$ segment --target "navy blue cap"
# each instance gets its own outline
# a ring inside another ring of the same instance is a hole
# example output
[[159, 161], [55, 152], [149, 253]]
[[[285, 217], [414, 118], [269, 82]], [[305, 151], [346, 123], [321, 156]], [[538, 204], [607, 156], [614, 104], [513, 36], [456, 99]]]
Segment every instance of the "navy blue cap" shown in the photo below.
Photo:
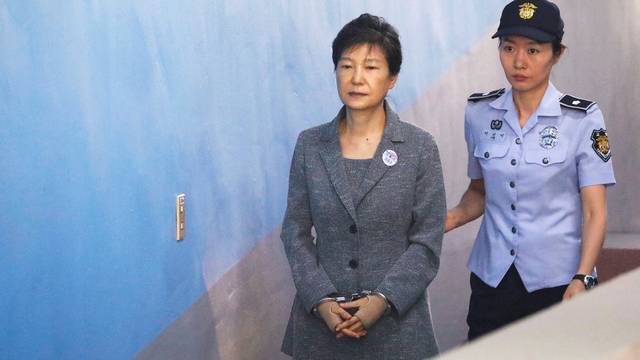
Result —
[[555, 40], [561, 41], [564, 34], [564, 23], [561, 17], [559, 8], [552, 2], [545, 0], [517, 0], [507, 4], [503, 10], [497, 32], [491, 38], [513, 35], [523, 36], [543, 43], [552, 42]]

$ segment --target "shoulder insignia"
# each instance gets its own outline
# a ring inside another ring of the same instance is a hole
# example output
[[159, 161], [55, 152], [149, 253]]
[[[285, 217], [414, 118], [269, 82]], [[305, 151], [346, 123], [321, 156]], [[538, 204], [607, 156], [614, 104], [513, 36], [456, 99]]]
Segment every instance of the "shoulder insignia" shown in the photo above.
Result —
[[573, 109], [581, 110], [587, 112], [592, 106], [596, 104], [595, 102], [583, 99], [577, 98], [573, 96], [569, 95], [564, 95], [560, 100], [560, 104], [565, 107]]
[[605, 162], [609, 161], [611, 157], [611, 151], [608, 136], [606, 131], [603, 127], [599, 129], [594, 129], [591, 134], [592, 146], [593, 149], [600, 158]]
[[485, 93], [475, 93], [469, 96], [467, 100], [473, 102], [475, 102], [486, 99], [496, 98], [504, 94], [505, 90], [504, 88], [496, 90]]

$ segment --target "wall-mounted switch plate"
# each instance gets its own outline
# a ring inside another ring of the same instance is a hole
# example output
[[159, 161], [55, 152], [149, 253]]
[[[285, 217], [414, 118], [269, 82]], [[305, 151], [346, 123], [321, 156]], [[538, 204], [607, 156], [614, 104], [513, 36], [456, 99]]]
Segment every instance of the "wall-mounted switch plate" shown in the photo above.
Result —
[[181, 194], [176, 196], [176, 240], [180, 241], [184, 239], [185, 231], [185, 194]]

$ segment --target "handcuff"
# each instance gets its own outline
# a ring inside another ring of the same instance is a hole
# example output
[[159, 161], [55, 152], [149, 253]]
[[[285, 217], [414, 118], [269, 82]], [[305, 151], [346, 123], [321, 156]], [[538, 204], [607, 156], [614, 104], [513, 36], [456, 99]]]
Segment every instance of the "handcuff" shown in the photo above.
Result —
[[341, 303], [350, 302], [355, 301], [373, 294], [373, 292], [368, 290], [361, 290], [363, 291], [359, 291], [351, 293], [344, 293], [340, 294], [338, 293], [330, 294], [330, 297], [334, 299], [336, 302]]
[[[367, 296], [375, 295], [380, 296], [384, 300], [386, 305], [386, 309], [384, 314], [390, 313], [391, 309], [390, 303], [385, 295], [378, 291], [364, 290], [348, 293], [333, 293], [326, 297], [322, 299], [315, 305], [313, 309], [313, 313], [316, 314], [319, 306], [320, 305], [326, 302], [335, 302], [339, 304], [342, 303], [352, 302], [366, 297], [368, 301], [364, 306], [368, 305], [370, 300]], [[359, 306], [358, 308], [344, 309], [352, 315], [353, 315], [359, 310]], [[333, 308], [330, 309], [332, 313], [337, 314], [333, 310]]]

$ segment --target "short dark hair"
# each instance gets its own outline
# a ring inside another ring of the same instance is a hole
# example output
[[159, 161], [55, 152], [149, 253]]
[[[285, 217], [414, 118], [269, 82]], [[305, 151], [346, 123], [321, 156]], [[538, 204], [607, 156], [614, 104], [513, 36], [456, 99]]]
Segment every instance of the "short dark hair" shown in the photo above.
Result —
[[391, 75], [397, 75], [400, 71], [402, 60], [402, 55], [401, 46], [398, 33], [394, 27], [384, 20], [384, 18], [365, 13], [345, 25], [337, 35], [332, 44], [332, 56], [335, 70], [343, 52], [361, 44], [368, 44], [373, 46], [377, 46], [383, 51], [389, 67], [389, 71]]
[[560, 42], [562, 41], [558, 39], [556, 39], [551, 42], [554, 55], [561, 55], [564, 49], [566, 49], [566, 46]]

